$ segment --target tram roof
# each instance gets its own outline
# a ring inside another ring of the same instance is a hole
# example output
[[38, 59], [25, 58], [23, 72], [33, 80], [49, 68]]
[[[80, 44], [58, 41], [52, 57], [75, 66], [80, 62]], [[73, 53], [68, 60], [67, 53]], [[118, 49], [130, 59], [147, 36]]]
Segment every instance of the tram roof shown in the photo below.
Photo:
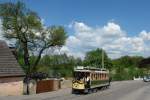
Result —
[[108, 73], [109, 71], [105, 68], [99, 68], [89, 67], [85, 67], [79, 66], [75, 68], [74, 71], [81, 72], [91, 72], [104, 73]]

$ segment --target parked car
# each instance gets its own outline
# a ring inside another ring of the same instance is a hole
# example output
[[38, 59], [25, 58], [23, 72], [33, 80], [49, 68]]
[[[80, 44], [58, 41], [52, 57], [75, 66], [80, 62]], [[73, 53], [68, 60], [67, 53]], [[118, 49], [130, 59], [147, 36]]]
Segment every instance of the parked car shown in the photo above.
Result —
[[146, 75], [148, 76], [144, 76], [143, 79], [144, 82], [150, 82], [150, 75]]

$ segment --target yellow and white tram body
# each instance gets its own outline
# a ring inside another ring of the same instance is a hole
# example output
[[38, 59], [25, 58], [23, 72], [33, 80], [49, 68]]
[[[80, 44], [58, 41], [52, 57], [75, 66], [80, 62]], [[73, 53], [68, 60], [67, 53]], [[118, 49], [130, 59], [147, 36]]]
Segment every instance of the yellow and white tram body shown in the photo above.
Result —
[[106, 87], [110, 85], [110, 82], [109, 71], [105, 69], [95, 68], [79, 67], [77, 68], [75, 68], [74, 71], [74, 78], [72, 82], [72, 90], [73, 94], [75, 92], [88, 92], [90, 90], [96, 89], [102, 87]]

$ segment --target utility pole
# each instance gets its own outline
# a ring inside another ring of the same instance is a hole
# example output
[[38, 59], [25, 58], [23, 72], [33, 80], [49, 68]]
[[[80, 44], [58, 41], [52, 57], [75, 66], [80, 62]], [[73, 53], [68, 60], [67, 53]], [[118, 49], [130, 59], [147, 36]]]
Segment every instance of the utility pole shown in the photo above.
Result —
[[104, 53], [102, 48], [102, 68], [104, 68]]

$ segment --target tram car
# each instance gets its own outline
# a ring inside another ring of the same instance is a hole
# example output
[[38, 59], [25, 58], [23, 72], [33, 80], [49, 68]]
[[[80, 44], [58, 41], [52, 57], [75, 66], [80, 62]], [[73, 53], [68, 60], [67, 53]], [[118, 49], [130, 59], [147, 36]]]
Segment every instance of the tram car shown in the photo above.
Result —
[[75, 93], [89, 93], [96, 92], [98, 89], [103, 88], [108, 88], [110, 85], [111, 77], [110, 79], [109, 71], [103, 68], [104, 69], [99, 68], [85, 67], [80, 66], [80, 67], [75, 68], [73, 73], [74, 75], [72, 83], [72, 91], [73, 95]]

